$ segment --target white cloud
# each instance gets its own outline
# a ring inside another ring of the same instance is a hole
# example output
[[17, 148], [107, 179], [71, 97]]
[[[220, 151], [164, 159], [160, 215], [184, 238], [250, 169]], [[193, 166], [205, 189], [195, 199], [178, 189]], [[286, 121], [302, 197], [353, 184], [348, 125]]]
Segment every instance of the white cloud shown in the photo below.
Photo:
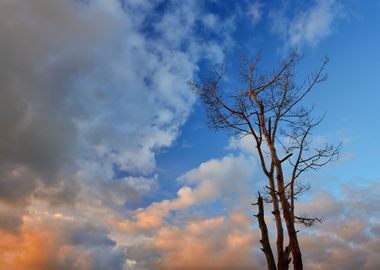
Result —
[[330, 35], [334, 30], [334, 24], [338, 18], [342, 17], [344, 13], [343, 5], [337, 0], [315, 0], [313, 4], [307, 9], [296, 12], [294, 16], [287, 15], [287, 6], [280, 10], [275, 10], [270, 13], [270, 17], [273, 22], [272, 30], [279, 35], [285, 40], [287, 46], [294, 47], [301, 46], [305, 44], [311, 46], [315, 46], [323, 39]]
[[[253, 186], [255, 180], [256, 170], [256, 163], [254, 159], [250, 157], [241, 155], [242, 156], [227, 156], [219, 160], [213, 159], [203, 163], [197, 168], [190, 171], [179, 177], [179, 181], [185, 185], [178, 190], [176, 198], [159, 202], [155, 202], [146, 208], [136, 210], [134, 217], [137, 227], [148, 229], [153, 228], [157, 228], [165, 224], [164, 219], [172, 212], [186, 210], [194, 206], [208, 204], [220, 200], [224, 201], [225, 205], [228, 209], [246, 209], [249, 207], [252, 194], [254, 191], [248, 188]], [[230, 205], [230, 201], [235, 202]]]
[[227, 149], [236, 150], [243, 151], [241, 152], [247, 153], [251, 155], [256, 156], [257, 154], [257, 148], [254, 146], [256, 145], [253, 137], [251, 136], [246, 136], [239, 138], [235, 137], [231, 137], [229, 141], [229, 145], [228, 145]]
[[[252, 215], [256, 210], [250, 204], [254, 198], [254, 193], [257, 187], [251, 187], [257, 173], [254, 159], [241, 156], [227, 156], [221, 159], [210, 160], [180, 177], [179, 182], [185, 184], [179, 190], [175, 198], [152, 203], [149, 207], [136, 211], [134, 219], [121, 221], [118, 225], [120, 230], [144, 237], [135, 245], [130, 246], [130, 258], [136, 261], [136, 265], [152, 269], [177, 269], [180, 265], [194, 269], [259, 269], [265, 263], [263, 255], [259, 250], [259, 232], [255, 224], [256, 220]], [[312, 194], [310, 199], [305, 199], [297, 203], [296, 214], [307, 213], [313, 216], [324, 216], [325, 222], [312, 228], [305, 228], [300, 225], [296, 228], [300, 231], [299, 237], [306, 267], [313, 270], [329, 269], [332, 264], [335, 269], [359, 269], [374, 270], [379, 265], [375, 255], [380, 247], [377, 237], [379, 231], [379, 218], [375, 209], [379, 202], [376, 182], [341, 185], [341, 192], [323, 190]], [[220, 204], [223, 210], [211, 209], [207, 206], [221, 199], [227, 202]], [[243, 203], [237, 208], [233, 207], [239, 204], [228, 204], [228, 200], [236, 195]], [[216, 259], [210, 261], [202, 257], [204, 253], [213, 255]], [[268, 214], [268, 226], [275, 226]], [[208, 209], [207, 214], [203, 213], [201, 209]], [[228, 260], [233, 253], [235, 260]], [[148, 255], [156, 253], [156, 258]], [[201, 261], [194, 258], [203, 258], [200, 263], [194, 263]]]
[[[154, 202], [147, 207], [136, 210], [133, 214], [131, 219], [117, 220], [113, 223], [116, 229], [114, 236], [122, 242], [128, 242], [129, 259], [135, 262], [134, 266], [138, 269], [194, 269], [259, 269], [255, 257], [251, 256], [252, 249], [258, 240], [253, 228], [250, 223], [254, 222], [254, 218], [250, 217], [253, 188], [256, 172], [256, 160], [249, 156], [241, 155], [237, 156], [226, 156], [220, 159], [212, 159], [203, 163], [179, 177], [178, 182], [184, 185], [178, 190], [175, 198]], [[220, 201], [223, 206], [223, 211], [217, 213], [214, 211], [205, 213], [202, 209], [210, 209], [210, 205]], [[230, 203], [232, 199], [235, 203]]]

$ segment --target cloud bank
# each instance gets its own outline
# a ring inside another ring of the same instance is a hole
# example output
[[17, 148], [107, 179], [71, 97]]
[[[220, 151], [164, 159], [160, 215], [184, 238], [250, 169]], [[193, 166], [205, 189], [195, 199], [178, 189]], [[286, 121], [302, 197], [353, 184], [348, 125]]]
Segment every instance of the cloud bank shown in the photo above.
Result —
[[[208, 15], [191, 1], [169, 1], [164, 7], [160, 1], [129, 1], [105, 0], [81, 1], [37, 0], [33, 1], [0, 1], [0, 36], [1, 74], [0, 127], [2, 131], [0, 143], [0, 201], [1, 229], [17, 247], [8, 253], [4, 244], [1, 260], [3, 269], [99, 269], [104, 269], [104, 263], [114, 264], [109, 260], [116, 260], [114, 269], [123, 269], [126, 252], [119, 250], [114, 242], [87, 244], [81, 240], [73, 241], [66, 224], [51, 231], [52, 235], [31, 231], [29, 219], [42, 219], [39, 230], [50, 230], [50, 221], [55, 215], [72, 218], [71, 222], [95, 222], [101, 230], [90, 237], [107, 239], [108, 232], [106, 219], [97, 221], [98, 215], [106, 213], [106, 217], [122, 213], [126, 204], [140, 201], [141, 197], [157, 188], [155, 153], [161, 149], [170, 146], [178, 136], [179, 130], [188, 117], [195, 99], [185, 84], [185, 80], [197, 73], [199, 59], [206, 58], [219, 62], [223, 59], [222, 47], [210, 39], [200, 44], [195, 25]], [[34, 245], [41, 245], [46, 241], [52, 243], [50, 256], [40, 257]], [[30, 259], [20, 259], [18, 253], [33, 255]], [[228, 27], [224, 31], [217, 33], [218, 37], [229, 32]], [[98, 255], [110, 253], [106, 259]], [[82, 258], [74, 257], [82, 252]], [[216, 29], [208, 27], [210, 32]], [[161, 9], [159, 16], [156, 10]]]

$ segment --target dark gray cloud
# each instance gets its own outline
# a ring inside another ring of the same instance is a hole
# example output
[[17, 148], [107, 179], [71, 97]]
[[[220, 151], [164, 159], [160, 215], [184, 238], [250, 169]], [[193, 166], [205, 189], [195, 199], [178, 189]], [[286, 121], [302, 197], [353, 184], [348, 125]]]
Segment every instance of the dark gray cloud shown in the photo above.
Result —
[[[69, 1], [53, 0], [0, 1], [0, 100], [0, 234], [5, 234], [8, 245], [15, 248], [9, 251], [0, 246], [0, 269], [66, 269], [123, 269], [128, 261], [122, 245], [111, 238], [111, 233], [107, 228], [114, 220], [130, 213], [125, 205], [141, 200], [142, 196], [157, 189], [158, 181], [155, 171], [155, 152], [171, 145], [178, 135], [180, 128], [190, 113], [194, 98], [184, 81], [198, 70], [197, 62], [203, 57], [221, 61], [223, 57], [221, 46], [209, 41], [199, 43], [195, 34], [195, 21], [202, 21], [203, 13], [193, 1], [170, 1], [168, 10], [158, 17], [152, 16], [158, 1], [124, 1], [123, 5], [117, 0]], [[148, 35], [140, 30], [150, 23], [156, 35]], [[230, 27], [223, 27], [223, 34], [219, 29], [218, 35], [227, 37]], [[117, 172], [126, 172], [137, 177], [122, 177]], [[13, 255], [7, 259], [2, 256], [8, 251]], [[188, 46], [183, 49], [184, 41]]]
[[[1, 1], [0, 6], [0, 56], [2, 60], [0, 64], [1, 79], [0, 84], [0, 127], [2, 131], [0, 139], [0, 200], [11, 202], [26, 201], [38, 188], [37, 196], [57, 203], [74, 200], [75, 191], [80, 189], [79, 180], [99, 178], [103, 181], [115, 178], [114, 165], [122, 170], [142, 175], [151, 174], [155, 168], [155, 150], [170, 146], [177, 136], [179, 128], [188, 117], [194, 98], [185, 84], [184, 78], [192, 76], [197, 69], [196, 63], [203, 55], [207, 55], [205, 48], [192, 39], [193, 25], [200, 11], [189, 1], [176, 5], [159, 19], [155, 18], [155, 32], [160, 33], [156, 40], [150, 40], [139, 30], [148, 19], [156, 3], [149, 1], [129, 1], [124, 3], [124, 11], [119, 1], [59, 1], [37, 0], [31, 1]], [[194, 15], [182, 23], [183, 29], [173, 32], [184, 11]], [[189, 48], [183, 51], [181, 44], [186, 39], [189, 43]]]

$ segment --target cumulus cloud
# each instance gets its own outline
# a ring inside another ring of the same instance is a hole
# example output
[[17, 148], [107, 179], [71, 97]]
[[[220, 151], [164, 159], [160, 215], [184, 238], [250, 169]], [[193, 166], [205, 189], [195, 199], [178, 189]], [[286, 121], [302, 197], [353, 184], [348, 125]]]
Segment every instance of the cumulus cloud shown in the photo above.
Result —
[[206, 218], [198, 218], [188, 219], [183, 224], [179, 226], [167, 224], [154, 231], [154, 233], [139, 244], [128, 248], [128, 253], [131, 261], [135, 262], [131, 269], [229, 269], [260, 269], [258, 265], [262, 262], [251, 255], [256, 252], [254, 249], [254, 243], [258, 240], [256, 235], [247, 221], [251, 218], [242, 212], [234, 212], [226, 217], [222, 216], [218, 216]]
[[[85, 245], [88, 238], [76, 238], [78, 242], [72, 242], [69, 225], [60, 227], [58, 232], [42, 223], [30, 233], [29, 217], [38, 219], [37, 211], [42, 204], [48, 214], [62, 209], [75, 219], [93, 223], [102, 231], [112, 220], [129, 213], [128, 205], [139, 201], [142, 197], [158, 188], [155, 159], [156, 151], [172, 145], [191, 110], [194, 99], [185, 82], [186, 78], [194, 76], [198, 69], [197, 63], [203, 58], [219, 61], [223, 60], [223, 50], [212, 39], [199, 42], [196, 26], [200, 23], [206, 28], [206, 23], [201, 21], [208, 13], [197, 7], [193, 1], [169, 1], [158, 17], [156, 11], [161, 1], [125, 1], [111, 0], [75, 1], [43, 0], [23, 1], [0, 1], [0, 38], [1, 74], [0, 127], [2, 131], [0, 142], [0, 228], [6, 244], [14, 247], [14, 252], [8, 253], [3, 245], [1, 255], [2, 269], [103, 269], [107, 267], [122, 269], [127, 258], [117, 243]], [[37, 248], [45, 242], [50, 243], [49, 254], [41, 258]], [[217, 33], [218, 38], [227, 37], [231, 29], [230, 25]], [[107, 239], [108, 230], [93, 234], [93, 239]], [[85, 229], [74, 235], [86, 235]], [[22, 260], [22, 254], [29, 254]], [[50, 261], [60, 258], [60, 262]]]
[[[192, 188], [185, 186], [180, 189], [175, 199], [154, 203], [148, 207], [137, 211], [135, 218], [124, 223], [124, 230], [146, 236], [145, 240], [132, 247], [129, 254], [136, 264], [151, 269], [182, 269], [187, 266], [191, 269], [261, 269], [265, 265], [258, 241], [259, 236], [256, 221], [251, 214], [255, 209], [242, 208], [238, 211], [228, 203], [224, 204], [223, 210], [219, 212], [215, 209], [202, 216], [202, 210], [222, 197], [228, 199], [235, 192], [226, 180], [244, 171], [245, 166], [255, 163], [254, 159], [245, 159], [241, 156], [234, 157], [228, 156], [219, 160], [211, 160], [184, 174], [180, 179], [184, 184], [194, 184]], [[352, 185], [342, 184], [337, 189], [325, 190], [321, 187], [309, 197], [298, 202], [296, 212], [325, 217], [325, 221], [311, 228], [298, 227], [301, 246], [304, 255], [305, 265], [308, 269], [328, 269], [332, 266], [336, 269], [376, 269], [379, 264], [376, 255], [379, 249], [379, 216], [375, 209], [379, 202], [378, 194], [379, 188], [374, 181], [366, 181]], [[250, 177], [235, 177], [242, 189], [246, 189], [249, 192], [237, 192], [239, 198], [249, 205], [248, 201], [252, 199], [253, 189], [249, 184], [255, 177], [255, 170], [249, 172]], [[204, 192], [206, 200], [192, 198]], [[268, 217], [268, 226], [274, 226], [272, 220]], [[143, 224], [138, 225], [143, 219], [148, 223]], [[207, 188], [203, 185], [212, 180]], [[141, 220], [136, 216], [142, 213]], [[230, 260], [232, 253], [235, 260]], [[241, 238], [233, 234], [238, 233]], [[211, 218], [213, 211], [215, 216]], [[205, 258], [202, 254], [208, 254]]]
[[[111, 221], [115, 229], [115, 238], [128, 240], [129, 259], [133, 261], [135, 269], [260, 269], [261, 260], [251, 255], [256, 252], [254, 243], [258, 241], [255, 229], [252, 225], [253, 219], [250, 215], [250, 204], [252, 196], [256, 174], [256, 160], [250, 156], [242, 155], [234, 156], [230, 155], [219, 159], [212, 159], [201, 164], [196, 168], [182, 175], [178, 180], [183, 186], [179, 189], [175, 198], [154, 202], [146, 208], [137, 209], [129, 219], [121, 219]], [[218, 211], [212, 210], [211, 206], [216, 203], [223, 207]], [[204, 209], [208, 209], [207, 214]]]
[[122, 270], [125, 262], [124, 255], [124, 251], [115, 247], [115, 242], [108, 238], [105, 230], [87, 222], [59, 214], [52, 215], [44, 212], [36, 212], [27, 216], [23, 225], [23, 229], [21, 235], [9, 235], [1, 233], [4, 240], [0, 247], [0, 263], [1, 269], [9, 270], [18, 269], [28, 269], [32, 270], [43, 269], [104, 269], [108, 267]]
[[314, 46], [318, 44], [323, 39], [330, 35], [334, 30], [334, 25], [338, 19], [344, 15], [344, 9], [342, 3], [336, 0], [315, 0], [311, 6], [303, 10], [299, 10], [295, 12], [295, 15], [289, 15], [288, 5], [279, 10], [274, 10], [269, 14], [272, 21], [272, 31], [279, 34], [286, 43], [287, 46], [293, 47], [297, 47], [305, 45]]
[[[203, 56], [208, 55], [205, 48], [196, 44], [196, 35], [192, 38], [194, 24], [200, 13], [190, 1], [179, 4], [172, 3], [163, 17], [157, 18], [151, 13], [155, 4], [150, 1], [126, 1], [123, 5], [118, 1], [53, 1], [40, 0], [34, 1], [1, 1], [1, 21], [0, 36], [3, 41], [0, 50], [3, 61], [0, 68], [2, 74], [1, 87], [2, 91], [0, 124], [2, 131], [0, 165], [1, 183], [2, 199], [15, 201], [25, 199], [40, 184], [49, 187], [66, 181], [74, 175], [90, 178], [95, 175], [104, 178], [117, 177], [114, 169], [142, 175], [151, 174], [155, 168], [155, 151], [171, 144], [178, 134], [178, 130], [189, 115], [194, 98], [183, 82], [185, 78], [193, 75], [197, 68], [196, 62]], [[157, 38], [139, 30], [143, 25], [152, 26]], [[184, 28], [176, 32], [178, 20], [189, 19], [181, 23]], [[183, 49], [183, 42], [188, 42], [189, 48]], [[183, 17], [184, 12], [190, 16]]]
[[335, 269], [376, 269], [379, 265], [379, 261], [374, 258], [379, 249], [378, 232], [379, 217], [377, 213], [372, 212], [372, 208], [367, 205], [378, 205], [379, 201], [378, 196], [373, 196], [380, 191], [371, 180], [353, 185], [342, 185], [339, 192], [334, 193], [326, 191], [313, 194], [313, 198], [309, 201], [298, 202], [298, 211], [303, 212], [307, 212], [313, 215], [325, 217], [325, 222], [317, 226], [310, 230], [303, 230], [300, 236], [301, 245], [304, 251], [304, 257], [309, 269], [327, 269], [331, 267]]
[[252, 245], [258, 240], [247, 223], [241, 224], [234, 223], [233, 220], [226, 220], [222, 217], [215, 218], [191, 222], [183, 228], [174, 227], [161, 229], [154, 238], [153, 243], [153, 248], [162, 252], [163, 256], [157, 260], [154, 264], [158, 269], [221, 269], [258, 269], [257, 263], [252, 255]]
[[223, 199], [225, 204], [228, 205], [230, 210], [234, 207], [242, 209], [246, 209], [249, 205], [248, 201], [252, 193], [247, 188], [254, 179], [256, 172], [254, 159], [243, 156], [227, 156], [220, 160], [213, 159], [201, 164], [198, 168], [194, 169], [179, 177], [179, 181], [185, 185], [178, 190], [176, 198], [153, 203], [148, 207], [144, 209], [138, 209], [134, 215], [136, 222], [136, 226], [142, 228], [156, 228], [164, 225], [164, 218], [168, 216], [171, 211], [183, 210], [198, 205], [202, 205]]
[[[27, 197], [39, 183], [48, 186], [55, 185], [75, 173], [91, 177], [99, 173], [101, 177], [110, 178], [117, 177], [113, 169], [144, 175], [152, 173], [155, 168], [155, 151], [172, 144], [178, 133], [179, 128], [187, 118], [194, 100], [192, 94], [184, 84], [185, 78], [193, 75], [197, 68], [196, 61], [208, 53], [192, 39], [193, 26], [197, 18], [195, 7], [190, 1], [173, 5], [159, 20], [150, 13], [154, 7], [154, 3], [146, 1], [146, 6], [133, 1], [124, 3], [124, 9], [119, 1], [51, 1], [39, 0], [34, 2], [26, 1], [1, 1], [1, 21], [0, 36], [3, 41], [0, 50], [3, 61], [0, 68], [2, 74], [1, 87], [2, 91], [0, 124], [3, 131], [0, 146], [1, 190], [10, 190], [9, 186], [13, 185], [12, 194], [4, 194], [1, 198], [19, 200]], [[158, 37], [153, 39], [147, 34], [138, 30], [144, 25], [151, 24]], [[176, 25], [185, 18], [189, 19], [181, 23], [181, 31]], [[188, 42], [189, 48], [183, 49], [183, 42]], [[219, 50], [213, 47], [211, 55]]]
[[[257, 166], [255, 159], [244, 156], [227, 156], [221, 159], [205, 162], [181, 176], [179, 180], [184, 185], [173, 199], [153, 203], [146, 208], [137, 210], [131, 219], [121, 220], [115, 223], [116, 230], [133, 235], [134, 244], [129, 247], [129, 258], [135, 262], [136, 269], [199, 269], [261, 269], [265, 263], [258, 241], [260, 237], [256, 220], [252, 215], [256, 210], [249, 204], [254, 200], [253, 194], [257, 187], [250, 184], [256, 179], [257, 171], [248, 166]], [[296, 212], [325, 217], [325, 222], [310, 228], [298, 227], [300, 240], [306, 267], [310, 269], [328, 269], [332, 266], [336, 269], [377, 269], [379, 261], [375, 258], [379, 248], [378, 234], [379, 230], [379, 216], [374, 211], [374, 207], [379, 204], [377, 195], [379, 190], [375, 182], [368, 181], [354, 186], [342, 184], [339, 189], [325, 190], [321, 188], [310, 196], [298, 202]], [[229, 199], [235, 196], [245, 203], [245, 209], [241, 204], [236, 210], [238, 203], [228, 204]], [[233, 177], [240, 185], [237, 191], [232, 185], [237, 182], [228, 182]], [[221, 209], [208, 207], [216, 202], [221, 205]], [[268, 215], [267, 225], [276, 226]], [[207, 215], [201, 209], [207, 209]], [[126, 237], [119, 234], [120, 238]]]

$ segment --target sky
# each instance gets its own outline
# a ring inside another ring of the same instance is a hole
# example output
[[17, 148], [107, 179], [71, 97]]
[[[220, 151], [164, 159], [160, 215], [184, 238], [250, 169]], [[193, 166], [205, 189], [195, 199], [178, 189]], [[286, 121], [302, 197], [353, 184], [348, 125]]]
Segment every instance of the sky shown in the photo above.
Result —
[[[270, 70], [295, 46], [303, 57], [296, 70], [300, 77], [312, 72], [327, 54], [330, 60], [327, 69], [329, 78], [304, 100], [306, 105], [315, 105], [315, 115], [327, 114], [313, 134], [313, 141], [344, 144], [339, 159], [318, 171], [307, 174], [304, 180], [312, 185], [310, 192], [297, 202], [297, 211], [323, 217], [326, 221], [311, 228], [299, 227], [299, 237], [306, 270], [338, 269], [380, 269], [380, 195], [378, 163], [380, 128], [378, 124], [380, 91], [378, 81], [380, 69], [380, 2], [375, 0], [310, 0], [304, 1], [200, 0], [0, 0], [0, 236], [0, 270], [184, 270], [265, 269], [265, 259], [258, 244], [260, 236], [252, 205], [264, 184], [257, 157], [251, 142], [208, 127], [205, 108], [185, 82], [210, 76], [210, 65], [224, 63], [227, 82], [236, 82], [240, 58], [261, 52], [263, 68]], [[270, 227], [274, 221], [267, 218]]]

